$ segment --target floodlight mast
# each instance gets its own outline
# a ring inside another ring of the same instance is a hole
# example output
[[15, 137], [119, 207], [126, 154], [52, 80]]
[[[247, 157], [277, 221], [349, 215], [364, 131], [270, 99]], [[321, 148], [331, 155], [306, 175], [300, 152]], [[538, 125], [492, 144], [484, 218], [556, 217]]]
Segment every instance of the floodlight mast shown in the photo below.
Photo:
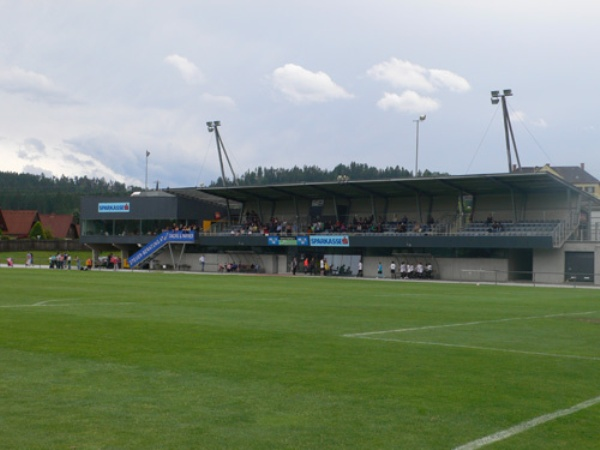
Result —
[[503, 117], [508, 165], [508, 171], [513, 173], [513, 168], [511, 156], [511, 140], [513, 146], [518, 170], [522, 169], [517, 149], [515, 137], [509, 115], [507, 109], [506, 97], [513, 95], [511, 89], [506, 89], [501, 92], [496, 90], [491, 92], [491, 102], [495, 105], [500, 102], [502, 103]]
[[223, 187], [227, 187], [227, 178], [225, 174], [225, 170], [223, 162], [223, 154], [224, 154], [228, 164], [230, 170], [232, 175], [234, 185], [239, 185], [238, 180], [228, 155], [223, 142], [218, 128], [221, 124], [219, 120], [206, 123], [209, 132], [214, 132], [216, 139], [218, 153], [220, 166], [222, 177], [222, 181]]

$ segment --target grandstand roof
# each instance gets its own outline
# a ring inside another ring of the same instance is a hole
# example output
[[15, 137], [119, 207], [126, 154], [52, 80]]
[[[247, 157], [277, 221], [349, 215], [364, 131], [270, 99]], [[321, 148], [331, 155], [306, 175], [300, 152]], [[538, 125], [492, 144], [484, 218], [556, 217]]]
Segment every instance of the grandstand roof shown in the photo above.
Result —
[[299, 197], [309, 199], [318, 199], [327, 196], [335, 196], [343, 198], [361, 198], [373, 196], [388, 198], [413, 196], [417, 194], [428, 196], [443, 196], [454, 190], [455, 194], [485, 195], [515, 192], [519, 193], [552, 192], [562, 193], [571, 190], [598, 203], [597, 199], [551, 173], [511, 173], [476, 175], [407, 178], [383, 180], [328, 182], [317, 182], [256, 186], [240, 186], [197, 188], [183, 188], [167, 190], [172, 193], [206, 200], [206, 194], [242, 203], [253, 200], [277, 201], [292, 197]]

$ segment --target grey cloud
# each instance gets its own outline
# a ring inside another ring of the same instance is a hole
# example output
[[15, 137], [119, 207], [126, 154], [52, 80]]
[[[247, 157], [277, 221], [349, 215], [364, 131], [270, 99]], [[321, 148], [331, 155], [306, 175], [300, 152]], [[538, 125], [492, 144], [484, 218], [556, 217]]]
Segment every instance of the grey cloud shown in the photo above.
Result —
[[46, 147], [44, 143], [40, 140], [35, 138], [29, 138], [24, 141], [23, 145], [17, 153], [19, 158], [32, 161], [40, 158], [46, 155]]
[[47, 169], [33, 165], [25, 165], [22, 170], [23, 173], [28, 173], [38, 175], [42, 175], [42, 174], [46, 177], [51, 178], [55, 176], [55, 174], [51, 171]]
[[51, 79], [44, 75], [36, 72], [14, 66], [9, 68], [0, 68], [0, 90], [10, 94], [19, 95], [31, 101], [43, 102], [53, 104], [80, 104], [67, 93], [56, 85]]

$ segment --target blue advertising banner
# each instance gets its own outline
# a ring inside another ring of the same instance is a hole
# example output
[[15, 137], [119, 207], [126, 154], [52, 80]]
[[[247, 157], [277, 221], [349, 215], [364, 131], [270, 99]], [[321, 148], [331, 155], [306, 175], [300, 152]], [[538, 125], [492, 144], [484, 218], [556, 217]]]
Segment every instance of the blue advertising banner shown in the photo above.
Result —
[[191, 243], [195, 242], [195, 234], [187, 232], [163, 232], [138, 251], [128, 258], [128, 263], [130, 267], [134, 267], [141, 262], [168, 243]]
[[308, 246], [310, 245], [308, 236], [297, 236], [296, 241], [297, 239], [297, 245], [300, 246]]
[[310, 235], [310, 246], [333, 247], [349, 247], [349, 237], [346, 235]]
[[98, 203], [98, 213], [130, 213], [130, 202], [121, 202], [119, 203]]
[[267, 241], [268, 245], [273, 246], [296, 246], [298, 245], [297, 240], [296, 238], [290, 237], [269, 236]]

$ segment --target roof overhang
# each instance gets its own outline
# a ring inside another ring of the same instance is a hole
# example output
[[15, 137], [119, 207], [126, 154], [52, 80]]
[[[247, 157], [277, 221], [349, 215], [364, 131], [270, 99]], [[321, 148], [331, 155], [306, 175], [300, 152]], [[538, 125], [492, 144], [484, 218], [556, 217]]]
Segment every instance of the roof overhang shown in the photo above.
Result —
[[243, 186], [188, 188], [167, 189], [171, 193], [201, 200], [215, 202], [225, 200], [242, 203], [253, 201], [267, 201], [274, 202], [286, 200], [295, 197], [312, 200], [333, 197], [354, 199], [368, 197], [395, 198], [420, 196], [441, 197], [452, 195], [488, 195], [516, 193], [563, 193], [568, 190], [583, 196], [600, 205], [600, 200], [558, 177], [550, 173], [511, 173], [453, 176], [406, 178], [382, 180], [330, 182], [312, 182], [256, 186]]

